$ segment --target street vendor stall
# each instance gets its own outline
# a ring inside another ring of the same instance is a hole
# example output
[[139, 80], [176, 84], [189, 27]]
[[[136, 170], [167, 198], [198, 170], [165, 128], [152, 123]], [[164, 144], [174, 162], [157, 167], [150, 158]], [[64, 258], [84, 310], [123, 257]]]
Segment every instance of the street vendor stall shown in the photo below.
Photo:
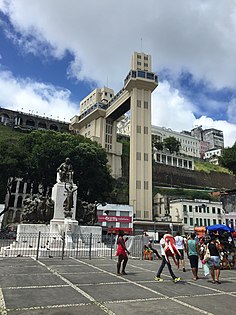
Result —
[[235, 267], [236, 259], [236, 250], [233, 238], [234, 229], [228, 226], [221, 224], [217, 224], [215, 225], [207, 226], [206, 228], [207, 232], [211, 237], [213, 236], [217, 238], [220, 243], [222, 248], [221, 257], [221, 265], [222, 269], [230, 269], [234, 267]]

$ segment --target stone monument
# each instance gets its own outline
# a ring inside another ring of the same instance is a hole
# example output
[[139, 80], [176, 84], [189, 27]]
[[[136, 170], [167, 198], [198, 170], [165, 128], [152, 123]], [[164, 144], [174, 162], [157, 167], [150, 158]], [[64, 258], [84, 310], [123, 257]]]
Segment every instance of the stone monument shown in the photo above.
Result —
[[66, 248], [72, 246], [72, 235], [77, 228], [78, 222], [75, 218], [76, 211], [77, 195], [78, 186], [73, 182], [73, 168], [69, 158], [66, 158], [64, 163], [59, 166], [57, 170], [57, 177], [56, 184], [53, 186], [51, 199], [54, 201], [54, 214], [53, 218], [50, 222], [50, 233], [64, 235], [65, 232], [66, 242]]

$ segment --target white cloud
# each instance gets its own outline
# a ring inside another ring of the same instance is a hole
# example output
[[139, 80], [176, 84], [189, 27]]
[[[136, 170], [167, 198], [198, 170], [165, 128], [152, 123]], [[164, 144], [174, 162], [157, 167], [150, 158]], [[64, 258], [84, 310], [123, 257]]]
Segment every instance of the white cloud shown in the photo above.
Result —
[[163, 127], [170, 128], [176, 131], [189, 130], [192, 128], [192, 125], [195, 118], [192, 112], [194, 108], [194, 106], [182, 96], [178, 93], [180, 92], [176, 89], [172, 89], [170, 85], [167, 81], [159, 83], [159, 85], [152, 95], [152, 124]]
[[[134, 50], [140, 50], [140, 39], [143, 38], [143, 50], [151, 53], [154, 58], [154, 65], [156, 69], [166, 67], [179, 71], [184, 68], [193, 73], [196, 78], [204, 78], [217, 87], [229, 86], [236, 87], [235, 73], [236, 67], [235, 59], [236, 51], [236, 1], [228, 0], [215, 3], [209, 0], [186, 0], [174, 1], [150, 0], [144, 5], [143, 0], [119, 0], [121, 1], [104, 0], [97, 5], [97, 0], [88, 0], [84, 2], [74, 0], [68, 1], [63, 0], [51, 1], [44, 0], [36, 1], [20, 0], [22, 1], [7, 1], [4, 11], [8, 13], [17, 31], [26, 36], [33, 36], [41, 42], [43, 38], [55, 48], [50, 52], [57, 57], [61, 57], [67, 48], [75, 55], [75, 63], [82, 61], [82, 66], [77, 74], [79, 78], [89, 77], [99, 81], [106, 82], [107, 75], [112, 74], [110, 81], [115, 87], [129, 69], [129, 57]], [[31, 50], [33, 46], [38, 44], [32, 39], [32, 46], [28, 44]]]
[[[203, 129], [212, 128], [218, 129], [223, 131], [224, 137], [225, 147], [231, 147], [235, 143], [236, 139], [236, 124], [230, 123], [226, 121], [222, 120], [215, 120], [215, 121], [211, 118], [204, 116], [202, 116], [197, 120], [193, 113], [195, 109], [193, 104], [192, 104], [181, 95], [177, 89], [172, 89], [169, 83], [166, 81], [161, 83], [153, 93], [152, 98], [152, 124], [162, 127], [170, 128], [175, 131], [191, 130], [194, 126], [198, 126], [202, 125]], [[234, 103], [234, 111], [235, 109], [235, 101]]]
[[234, 100], [233, 98], [229, 104], [228, 109], [227, 107], [227, 112], [229, 120], [232, 123], [236, 123], [236, 100], [234, 97]]
[[[60, 59], [67, 50], [75, 57], [68, 68], [68, 76], [74, 76], [80, 80], [95, 81], [101, 86], [109, 82], [109, 86], [117, 91], [122, 87], [123, 80], [130, 69], [130, 58], [133, 51], [140, 51], [142, 37], [142, 50], [152, 55], [154, 72], [165, 68], [170, 69], [178, 78], [178, 73], [184, 70], [189, 71], [196, 81], [200, 80], [205, 81], [212, 90], [226, 87], [236, 89], [236, 65], [235, 61], [236, 49], [236, 1], [226, 0], [217, 2], [209, 0], [181, 0], [177, 1], [169, 0], [149, 0], [144, 3], [142, 0], [102, 0], [97, 6], [97, 0], [78, 1], [74, 0], [67, 1], [63, 0], [51, 1], [46, 0], [34, 1], [23, 0], [19, 1], [0, 0], [0, 8], [4, 13], [8, 14], [16, 32], [9, 31], [8, 36], [18, 44], [21, 51], [30, 52], [43, 57], [48, 54]], [[169, 127], [177, 131], [185, 129], [189, 130], [196, 124], [220, 129], [224, 131], [226, 145], [232, 145], [235, 140], [235, 101], [229, 104], [223, 103], [206, 102], [206, 106], [217, 107], [217, 111], [227, 112], [230, 121], [215, 121], [208, 117], [195, 118], [193, 112], [197, 112], [197, 108], [190, 101], [183, 97], [177, 89], [173, 90], [168, 82], [164, 80], [153, 94], [153, 124]], [[17, 102], [17, 106], [29, 109], [33, 106], [51, 115], [61, 112], [62, 116], [68, 115], [73, 116], [76, 105], [69, 101], [69, 91], [33, 82], [19, 81], [12, 77], [1, 81], [1, 103], [12, 107]], [[11, 92], [15, 87], [16, 93], [12, 97]]]
[[28, 79], [23, 79], [15, 78], [10, 72], [4, 71], [0, 71], [0, 87], [1, 85], [0, 102], [1, 106], [9, 109], [22, 111], [49, 117], [51, 118], [63, 120], [69, 122], [73, 116], [78, 114], [79, 110], [76, 104], [70, 101], [70, 91], [63, 89], [47, 84], [37, 82], [33, 82]]

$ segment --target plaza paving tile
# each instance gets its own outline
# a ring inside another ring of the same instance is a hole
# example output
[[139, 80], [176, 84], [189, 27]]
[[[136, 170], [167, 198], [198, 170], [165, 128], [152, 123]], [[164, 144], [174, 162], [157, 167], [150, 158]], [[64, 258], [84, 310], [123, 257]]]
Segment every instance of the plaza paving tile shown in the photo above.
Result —
[[5, 297], [5, 303], [7, 307], [11, 309], [16, 308], [43, 307], [48, 306], [69, 304], [86, 303], [90, 301], [78, 292], [72, 289], [71, 287], [53, 288], [47, 287], [49, 288], [35, 288], [11, 290], [3, 289], [3, 294]]
[[178, 272], [183, 280], [177, 284], [173, 283], [166, 267], [163, 271], [164, 282], [160, 283], [153, 281], [160, 262], [156, 261], [129, 260], [127, 268], [128, 275], [121, 277], [116, 275], [116, 268], [117, 260], [108, 258], [104, 259], [64, 259], [44, 258], [37, 261], [30, 258], [21, 258], [17, 259], [8, 257], [0, 260], [0, 307], [6, 310], [5, 314], [10, 315], [73, 315], [77, 314], [84, 315], [106, 314], [115, 315], [139, 315], [160, 314], [164, 315], [173, 314], [199, 314], [230, 315], [235, 313], [236, 297], [236, 270], [226, 270], [221, 272], [222, 280], [222, 285], [214, 285], [209, 281], [210, 277], [203, 277], [203, 271], [199, 269], [200, 281], [191, 281], [192, 274], [186, 261], [187, 273]]

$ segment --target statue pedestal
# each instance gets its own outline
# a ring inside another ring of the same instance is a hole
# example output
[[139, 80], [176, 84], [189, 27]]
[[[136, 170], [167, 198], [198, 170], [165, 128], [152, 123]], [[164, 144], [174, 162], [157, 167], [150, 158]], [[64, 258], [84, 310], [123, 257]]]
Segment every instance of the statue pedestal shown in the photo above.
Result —
[[101, 241], [102, 239], [102, 227], [100, 226], [85, 226], [79, 225], [78, 228], [78, 232], [81, 236], [82, 238], [84, 236], [88, 237], [91, 233], [94, 239], [95, 238], [97, 241]]
[[[64, 202], [67, 197], [67, 192], [66, 187], [68, 190], [68, 188], [70, 184], [66, 183], [57, 183], [53, 186], [52, 193], [52, 197], [51, 197], [54, 202], [54, 215], [53, 220], [64, 220], [65, 216], [64, 215], [64, 210], [63, 206]], [[72, 218], [70, 219], [74, 220], [75, 218], [76, 207], [77, 197], [77, 188], [78, 188], [74, 183], [72, 189], [74, 190], [73, 195], [73, 206], [71, 209], [72, 214]]]

